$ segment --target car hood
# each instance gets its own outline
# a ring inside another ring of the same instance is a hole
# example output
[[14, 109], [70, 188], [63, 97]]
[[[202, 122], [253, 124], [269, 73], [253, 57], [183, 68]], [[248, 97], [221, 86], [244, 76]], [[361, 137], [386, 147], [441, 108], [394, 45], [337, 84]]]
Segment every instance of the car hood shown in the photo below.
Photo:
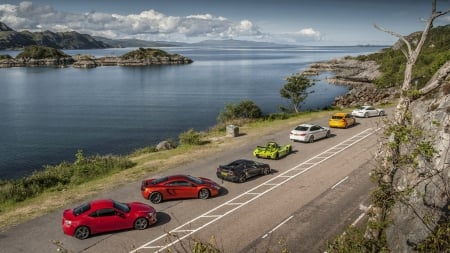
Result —
[[132, 202], [128, 204], [130, 205], [131, 210], [145, 212], [153, 212], [156, 210], [153, 207], [147, 204], [139, 202]]

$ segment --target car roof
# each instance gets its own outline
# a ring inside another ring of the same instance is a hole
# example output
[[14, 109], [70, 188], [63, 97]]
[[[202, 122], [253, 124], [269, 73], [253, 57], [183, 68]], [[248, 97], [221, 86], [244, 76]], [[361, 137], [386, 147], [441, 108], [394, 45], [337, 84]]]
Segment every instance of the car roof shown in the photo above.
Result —
[[334, 113], [333, 115], [338, 116], [344, 116], [348, 114], [349, 113], [341, 112], [336, 112], [338, 113]]
[[90, 202], [91, 209], [105, 208], [109, 207], [113, 207], [113, 201], [110, 199], [98, 199]]
[[301, 124], [297, 126], [301, 126], [308, 127], [308, 128], [315, 125], [312, 124]]

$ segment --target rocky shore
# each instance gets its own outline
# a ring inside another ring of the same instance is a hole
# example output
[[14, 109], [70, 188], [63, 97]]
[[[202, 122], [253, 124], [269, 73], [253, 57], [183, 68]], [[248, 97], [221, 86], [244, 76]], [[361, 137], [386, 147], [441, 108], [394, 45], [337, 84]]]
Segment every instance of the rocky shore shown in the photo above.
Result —
[[325, 72], [330, 72], [334, 74], [334, 76], [326, 79], [328, 83], [339, 85], [345, 85], [349, 87], [349, 91], [344, 95], [335, 98], [334, 105], [340, 107], [344, 107], [355, 106], [363, 104], [374, 104], [372, 105], [387, 103], [393, 101], [398, 95], [398, 90], [393, 88], [387, 89], [380, 89], [372, 82], [381, 75], [378, 64], [374, 61], [361, 61], [351, 58], [345, 57], [343, 58], [338, 58], [323, 62], [314, 63], [301, 73], [304, 75], [309, 76], [314, 76], [319, 75]]

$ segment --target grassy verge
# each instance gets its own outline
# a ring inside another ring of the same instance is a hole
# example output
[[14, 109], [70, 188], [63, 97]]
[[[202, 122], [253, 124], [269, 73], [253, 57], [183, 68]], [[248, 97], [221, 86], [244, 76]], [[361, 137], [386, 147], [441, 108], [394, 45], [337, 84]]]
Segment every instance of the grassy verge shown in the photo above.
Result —
[[[250, 122], [240, 125], [240, 132], [245, 133], [245, 137], [231, 138], [225, 136], [225, 131], [223, 127], [215, 127], [206, 133], [202, 133], [202, 139], [205, 140], [202, 145], [182, 145], [174, 149], [155, 152], [154, 148], [144, 148], [128, 156], [110, 158], [121, 166], [111, 166], [111, 170], [107, 171], [99, 176], [89, 173], [89, 167], [84, 167], [85, 163], [90, 163], [89, 158], [84, 158], [81, 153], [76, 153], [77, 161], [75, 161], [71, 170], [64, 170], [67, 175], [62, 178], [70, 181], [66, 184], [58, 183], [53, 187], [32, 192], [30, 196], [19, 201], [5, 201], [0, 204], [0, 230], [5, 230], [12, 226], [43, 215], [76, 202], [91, 198], [100, 193], [130, 182], [134, 182], [155, 173], [179, 166], [227, 149], [231, 146], [258, 139], [263, 136], [300, 123], [329, 116], [334, 110], [303, 112], [287, 118], [279, 119], [278, 117]], [[101, 164], [94, 163], [93, 167], [99, 170], [110, 164], [109, 160]], [[87, 173], [83, 178], [77, 177], [83, 174]], [[65, 166], [67, 164], [61, 164], [54, 167]], [[74, 172], [78, 167], [79, 173]], [[68, 178], [75, 179], [71, 182]], [[101, 157], [97, 158], [101, 160], [105, 158]], [[50, 178], [58, 177], [55, 175]]]

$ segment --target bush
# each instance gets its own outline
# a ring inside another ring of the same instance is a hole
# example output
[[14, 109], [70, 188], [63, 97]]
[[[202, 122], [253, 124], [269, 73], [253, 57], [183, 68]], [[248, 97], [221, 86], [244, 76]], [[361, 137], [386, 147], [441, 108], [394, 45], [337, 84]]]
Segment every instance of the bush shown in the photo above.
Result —
[[45, 166], [43, 171], [35, 171], [29, 176], [15, 180], [1, 181], [0, 186], [0, 206], [12, 202], [18, 202], [35, 197], [44, 192], [50, 190], [61, 190], [73, 184], [80, 184], [98, 178], [111, 174], [115, 172], [130, 168], [136, 164], [131, 161], [123, 157], [107, 156], [94, 156], [85, 158], [82, 151], [80, 149], [76, 155], [76, 161], [73, 163], [64, 162], [55, 166]]
[[185, 145], [200, 145], [202, 144], [201, 139], [201, 134], [197, 132], [192, 129], [187, 130], [189, 131], [184, 132], [179, 135], [180, 143], [180, 144]]
[[244, 100], [237, 104], [230, 103], [226, 105], [223, 111], [221, 111], [217, 119], [218, 123], [225, 123], [238, 119], [256, 119], [262, 117], [262, 112], [261, 110], [253, 101], [249, 100]]

